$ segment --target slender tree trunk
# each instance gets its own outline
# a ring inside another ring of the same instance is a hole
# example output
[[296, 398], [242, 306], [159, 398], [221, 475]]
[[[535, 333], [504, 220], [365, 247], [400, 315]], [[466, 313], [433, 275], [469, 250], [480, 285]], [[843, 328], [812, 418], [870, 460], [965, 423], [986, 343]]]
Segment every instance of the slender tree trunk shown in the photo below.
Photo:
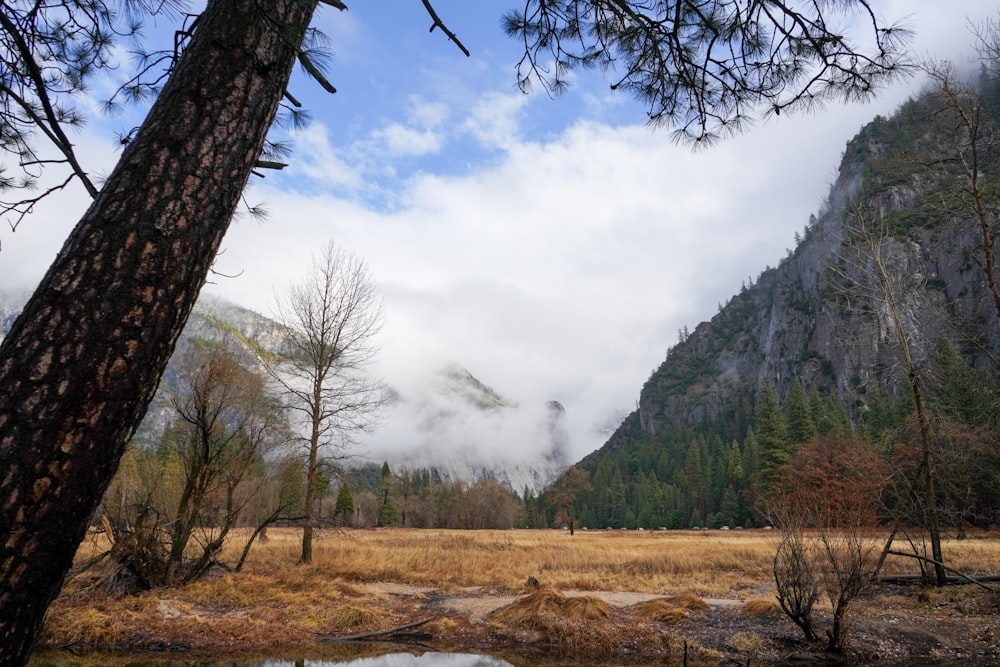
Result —
[[313, 528], [315, 509], [318, 494], [319, 456], [319, 449], [322, 423], [321, 416], [323, 408], [322, 395], [322, 386], [319, 380], [314, 380], [313, 384], [311, 400], [309, 404], [310, 430], [309, 448], [306, 473], [307, 473], [304, 513], [302, 549], [300, 560], [304, 565], [312, 562], [313, 548]]
[[317, 492], [318, 458], [318, 429], [314, 426], [309, 448], [309, 454], [307, 464], [307, 472], [303, 527], [303, 536], [300, 562], [304, 564], [311, 563], [313, 551], [313, 525]]
[[925, 485], [928, 520], [928, 527], [931, 543], [935, 574], [936, 585], [940, 587], [946, 585], [946, 574], [943, 564], [943, 557], [939, 516], [937, 504], [935, 482], [936, 476], [932, 449], [930, 425], [926, 406], [924, 405], [921, 388], [915, 372], [911, 370], [909, 374], [911, 386], [914, 392], [921, 437], [921, 451]]
[[899, 307], [899, 303], [887, 268], [880, 252], [879, 240], [871, 236], [870, 240], [873, 262], [878, 273], [876, 277], [882, 285], [882, 293], [890, 309], [897, 337], [907, 374], [907, 380], [913, 392], [921, 441], [921, 453], [926, 495], [927, 527], [930, 538], [937, 586], [945, 586], [946, 578], [943, 561], [939, 516], [935, 485], [935, 472], [929, 412], [924, 402], [919, 370], [911, 354], [908, 336]]
[[178, 505], [177, 515], [173, 522], [173, 528], [171, 532], [170, 549], [163, 571], [161, 585], [168, 585], [175, 582], [177, 571], [183, 560], [184, 553], [194, 531], [207, 486], [207, 481], [203, 477], [208, 474], [204, 466], [198, 470], [190, 473], [191, 477], [187, 482]]
[[98, 197], [76, 227], [0, 348], [0, 649], [0, 666], [25, 663], [49, 604], [56, 595], [93, 512], [114, 473], [126, 443], [141, 420], [201, 288], [260, 151], [295, 62], [296, 52], [316, 5], [314, 0], [210, 0], [189, 45], [134, 141], [129, 144]]

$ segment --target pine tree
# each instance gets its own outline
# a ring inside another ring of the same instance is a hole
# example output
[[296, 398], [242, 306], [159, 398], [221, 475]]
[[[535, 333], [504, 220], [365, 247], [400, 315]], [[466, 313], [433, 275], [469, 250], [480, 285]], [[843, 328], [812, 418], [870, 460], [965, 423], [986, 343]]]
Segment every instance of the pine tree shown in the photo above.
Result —
[[388, 463], [384, 462], [382, 468], [380, 479], [377, 489], [378, 500], [379, 504], [376, 525], [380, 527], [388, 527], [397, 525], [399, 521], [399, 513], [392, 501], [392, 495], [394, 484], [394, 479], [390, 470]]
[[791, 455], [784, 416], [776, 394], [770, 381], [765, 381], [758, 394], [755, 410], [755, 431], [757, 439], [760, 468], [759, 474], [761, 488], [765, 488], [777, 470], [791, 460]]
[[987, 374], [979, 372], [967, 365], [947, 340], [942, 339], [935, 348], [932, 360], [934, 382], [931, 402], [936, 411], [949, 418], [971, 427], [982, 426], [995, 428], [996, 414], [995, 404], [997, 399], [996, 383]]
[[795, 377], [782, 407], [785, 412], [787, 436], [789, 444], [793, 448], [811, 441], [817, 434], [811, 409], [799, 379]]
[[816, 429], [817, 435], [833, 434], [845, 437], [851, 435], [853, 428], [846, 410], [841, 402], [833, 395], [821, 395], [815, 386], [810, 391], [809, 400], [810, 408]]
[[335, 502], [334, 515], [342, 518], [344, 525], [347, 525], [355, 510], [355, 503], [348, 482], [344, 481], [339, 490]]
[[726, 474], [727, 488], [738, 492], [743, 486], [746, 475], [744, 470], [743, 461], [738, 442], [733, 441], [729, 453], [726, 470]]
[[747, 433], [744, 440], [743, 451], [743, 459], [746, 476], [748, 482], [753, 483], [758, 479], [760, 467], [759, 452], [759, 444], [755, 433], [752, 426], [747, 429]]

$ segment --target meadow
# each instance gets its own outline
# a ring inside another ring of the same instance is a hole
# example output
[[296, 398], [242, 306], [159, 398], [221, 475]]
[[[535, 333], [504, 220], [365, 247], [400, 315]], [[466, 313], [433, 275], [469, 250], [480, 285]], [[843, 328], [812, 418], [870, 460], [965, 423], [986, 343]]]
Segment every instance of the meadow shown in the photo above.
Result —
[[[98, 587], [102, 568], [92, 568], [69, 580], [49, 612], [43, 642], [44, 650], [173, 650], [272, 653], [305, 647], [325, 638], [381, 630], [432, 617], [425, 630], [452, 645], [490, 646], [499, 643], [540, 643], [542, 634], [558, 634], [557, 643], [591, 653], [603, 650], [583, 640], [597, 641], [596, 627], [609, 634], [601, 641], [620, 644], [624, 633], [638, 633], [634, 642], [654, 642], [664, 650], [676, 650], [660, 631], [614, 611], [605, 613], [599, 625], [576, 626], [540, 623], [537, 618], [514, 631], [492, 616], [455, 612], [454, 600], [495, 601], [493, 607], [530, 595], [539, 588], [592, 593], [628, 592], [656, 596], [691, 595], [737, 611], [757, 606], [760, 613], [744, 613], [725, 622], [733, 634], [759, 639], [776, 634], [793, 638], [797, 630], [779, 611], [774, 596], [772, 560], [779, 536], [776, 531], [585, 531], [533, 530], [481, 531], [394, 529], [321, 531], [311, 565], [298, 565], [300, 532], [290, 528], [268, 530], [268, 541], [255, 547], [242, 573], [219, 568], [195, 583], [127, 596], [111, 594]], [[940, 614], [941, 599], [960, 616], [990, 619], [989, 605], [1000, 605], [1000, 595], [967, 587], [933, 595], [914, 586], [904, 597], [867, 596], [860, 612], [878, 619], [890, 605], [895, 613]], [[982, 533], [944, 543], [949, 566], [966, 573], [1000, 573], [1000, 535]], [[670, 629], [703, 639], [707, 635], [696, 624], [719, 623], [715, 610], [691, 614], [687, 625]], [[888, 556], [883, 574], [916, 573], [914, 560]], [[108, 546], [100, 532], [80, 548], [80, 563]], [[723, 651], [706, 651], [706, 656], [723, 655], [728, 636], [721, 636]], [[237, 539], [227, 549], [239, 549]]]
[[[529, 575], [558, 588], [603, 591], [631, 591], [652, 593], [691, 592], [708, 597], [744, 598], [751, 592], [768, 588], [772, 582], [772, 560], [780, 535], [770, 530], [736, 530], [646, 531], [603, 530], [577, 531], [572, 537], [566, 530], [485, 530], [379, 529], [375, 530], [339, 530], [326, 532], [316, 548], [313, 567], [324, 569], [342, 579], [358, 583], [391, 581], [444, 587], [492, 587], [519, 593]], [[946, 540], [945, 550], [949, 566], [965, 573], [1000, 572], [1000, 534], [981, 533], [964, 540]], [[296, 562], [299, 553], [298, 530], [270, 531], [268, 543], [258, 546], [247, 569], [263, 574], [274, 573]], [[914, 560], [890, 555], [881, 573], [900, 574], [916, 572]]]

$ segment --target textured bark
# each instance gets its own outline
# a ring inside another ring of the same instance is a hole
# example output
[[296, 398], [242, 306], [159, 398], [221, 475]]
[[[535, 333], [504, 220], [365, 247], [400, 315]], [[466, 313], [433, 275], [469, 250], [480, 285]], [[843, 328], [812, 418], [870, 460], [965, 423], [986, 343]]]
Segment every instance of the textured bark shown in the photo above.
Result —
[[128, 147], [97, 198], [72, 233], [0, 349], [0, 666], [25, 663], [49, 603], [56, 595], [93, 512], [117, 467], [124, 446], [141, 420], [201, 288], [259, 152], [294, 64], [296, 51], [316, 5], [316, 0], [210, 0], [195, 34], [135, 140]]

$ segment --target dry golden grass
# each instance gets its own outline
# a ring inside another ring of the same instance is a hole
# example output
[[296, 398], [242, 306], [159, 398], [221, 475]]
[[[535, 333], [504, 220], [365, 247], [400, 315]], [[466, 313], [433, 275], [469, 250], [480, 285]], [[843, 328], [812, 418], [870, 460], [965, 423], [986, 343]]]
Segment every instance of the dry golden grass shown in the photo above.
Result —
[[765, 641], [757, 635], [743, 632], [739, 632], [731, 636], [727, 641], [728, 646], [741, 653], [749, 655], [754, 655], [762, 653], [765, 647]]
[[491, 615], [495, 621], [531, 627], [541, 620], [556, 617], [574, 620], [596, 620], [605, 619], [611, 616], [611, 608], [606, 601], [598, 597], [586, 595], [568, 596], [552, 586], [544, 585]]
[[563, 608], [567, 598], [562, 592], [551, 586], [543, 585], [536, 590], [521, 598], [510, 605], [492, 614], [492, 618], [497, 622], [529, 626], [536, 624], [542, 618], [561, 616]]
[[665, 598], [657, 598], [651, 600], [640, 602], [630, 608], [636, 616], [665, 623], [674, 623], [688, 618], [688, 609], [670, 604]]
[[[389, 581], [448, 588], [486, 586], [521, 593], [526, 591], [525, 581], [532, 576], [562, 590], [620, 590], [653, 593], [688, 591], [703, 597], [748, 597], [772, 580], [772, 561], [778, 531], [579, 531], [572, 537], [565, 531], [537, 530], [497, 531], [463, 531], [402, 529], [321, 531], [315, 545], [312, 565], [296, 567], [300, 552], [300, 532], [296, 529], [270, 529], [267, 543], [254, 546], [242, 577], [260, 576], [287, 592], [312, 594], [320, 587], [329, 595], [356, 595], [366, 582]], [[985, 532], [963, 540], [945, 540], [944, 547], [949, 566], [968, 573], [1000, 571], [1000, 539]], [[883, 570], [885, 574], [915, 572], [914, 560], [890, 555]], [[260, 595], [251, 587], [228, 590], [216, 581], [210, 594], [242, 604], [234, 595]], [[96, 544], [88, 541], [81, 550], [81, 559], [106, 546], [100, 533]], [[236, 535], [221, 558], [231, 563], [242, 544]], [[896, 549], [903, 550], [905, 545], [897, 540]]]
[[585, 620], [598, 620], [608, 618], [611, 614], [611, 610], [609, 604], [604, 600], [597, 597], [584, 595], [569, 597], [563, 605], [563, 613], [569, 618]]
[[740, 609], [747, 613], [756, 616], [762, 616], [778, 614], [782, 613], [777, 599], [773, 597], [767, 598], [753, 598], [745, 601]]
[[[756, 587], [771, 577], [772, 537], [760, 530], [725, 533], [702, 531], [579, 531], [572, 538], [564, 531], [460, 531], [391, 529], [374, 531], [344, 530], [323, 532], [315, 547], [313, 570], [351, 582], [392, 581], [448, 587], [489, 586], [522, 593], [529, 575], [561, 589], [602, 590], [628, 590], [653, 593], [689, 589], [702, 596], [721, 596]], [[298, 530], [270, 530], [268, 543], [255, 547], [246, 569], [255, 573], [267, 573], [286, 568], [298, 559]]]
[[[313, 564], [299, 566], [300, 532], [294, 529], [270, 529], [267, 543], [255, 546], [242, 574], [216, 572], [200, 582], [115, 600], [84, 589], [89, 572], [70, 582], [50, 611], [46, 627], [48, 641], [57, 646], [77, 641], [106, 646], [126, 644], [138, 639], [174, 636], [197, 645], [248, 643], [258, 646], [280, 646], [312, 638], [387, 629], [415, 619], [413, 615], [434, 595], [419, 593], [397, 596], [380, 593], [374, 583], [393, 582], [457, 592], [462, 587], [526, 595], [495, 620], [539, 632], [569, 650], [622, 644], [628, 636], [644, 646], [666, 642], [635, 617], [676, 623], [704, 604], [707, 597], [742, 598], [746, 614], [775, 613], [775, 600], [762, 596], [772, 584], [772, 562], [777, 531], [579, 531], [572, 537], [565, 531], [322, 530], [315, 543]], [[943, 547], [950, 566], [969, 573], [1000, 571], [1000, 538], [978, 534], [964, 541], [948, 540]], [[628, 620], [597, 597], [564, 595], [562, 590], [645, 592], [664, 597], [628, 609]], [[108, 546], [100, 533], [81, 547], [79, 563]], [[914, 573], [913, 560], [890, 556], [885, 571]], [[232, 563], [242, 545], [237, 535], [220, 559]], [[436, 635], [455, 630], [454, 622], [441, 620]], [[750, 645], [754, 636], [734, 637], [733, 642]], [[530, 577], [548, 584], [537, 589], [528, 583]]]
[[678, 595], [668, 597], [664, 599], [666, 603], [676, 607], [692, 610], [708, 608], [709, 604], [693, 593], [685, 592]]
[[607, 602], [594, 596], [567, 596], [552, 586], [544, 585], [491, 615], [491, 621], [498, 630], [511, 626], [529, 629], [567, 653], [591, 656], [612, 655], [624, 645], [632, 646], [636, 655], [656, 654], [669, 649], [669, 637], [626, 617], [614, 614]]

